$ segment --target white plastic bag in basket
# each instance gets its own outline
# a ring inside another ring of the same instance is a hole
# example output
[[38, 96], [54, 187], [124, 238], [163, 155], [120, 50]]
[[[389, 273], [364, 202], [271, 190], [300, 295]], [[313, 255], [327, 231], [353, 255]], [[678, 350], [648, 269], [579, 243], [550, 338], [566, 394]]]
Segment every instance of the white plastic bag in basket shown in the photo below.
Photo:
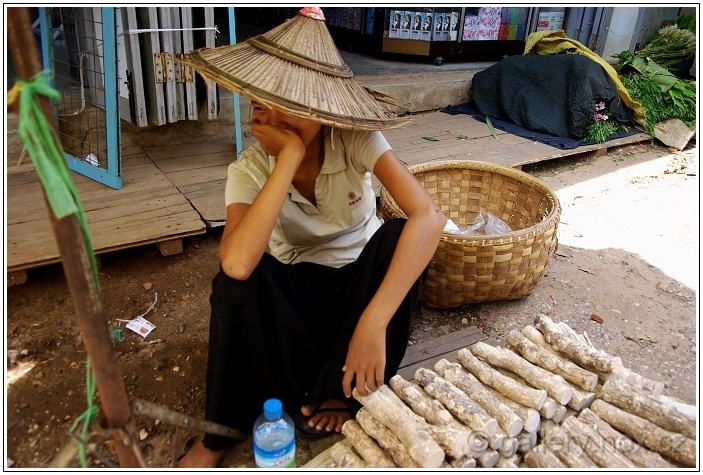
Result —
[[510, 233], [512, 230], [506, 222], [489, 212], [480, 211], [476, 216], [473, 223], [470, 227], [465, 227], [461, 228], [452, 223], [445, 226], [444, 232], [460, 235], [497, 235]]

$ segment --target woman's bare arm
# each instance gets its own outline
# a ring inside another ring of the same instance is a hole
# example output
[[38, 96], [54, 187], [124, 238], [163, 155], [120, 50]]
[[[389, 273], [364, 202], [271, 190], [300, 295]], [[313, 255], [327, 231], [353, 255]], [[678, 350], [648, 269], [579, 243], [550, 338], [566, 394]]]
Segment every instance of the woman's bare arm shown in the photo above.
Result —
[[393, 151], [387, 151], [378, 159], [374, 173], [407, 217], [407, 221], [400, 236], [397, 247], [385, 277], [376, 293], [362, 314], [350, 342], [347, 358], [344, 370], [343, 389], [347, 396], [351, 396], [352, 382], [355, 378], [355, 386], [362, 396], [367, 394], [367, 389], [374, 390], [383, 384], [385, 365], [385, 341], [386, 327], [414, 283], [422, 273], [433, 256], [446, 222], [446, 218], [432, 198], [408, 169], [397, 157]]

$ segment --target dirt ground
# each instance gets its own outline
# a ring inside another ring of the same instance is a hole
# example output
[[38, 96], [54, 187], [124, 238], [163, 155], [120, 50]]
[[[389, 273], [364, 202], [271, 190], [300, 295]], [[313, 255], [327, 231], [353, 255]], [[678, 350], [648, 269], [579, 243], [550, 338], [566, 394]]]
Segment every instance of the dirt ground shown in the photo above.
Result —
[[[624, 365], [644, 376], [665, 383], [665, 394], [698, 405], [697, 327], [697, 291], [699, 283], [699, 188], [695, 146], [681, 153], [671, 153], [659, 145], [643, 144], [618, 148], [599, 158], [569, 157], [524, 168], [556, 190], [563, 208], [559, 229], [559, 246], [535, 292], [520, 300], [477, 304], [441, 311], [422, 308], [415, 321], [411, 345], [475, 324], [502, 342], [512, 328], [523, 329], [541, 312], [563, 321], [580, 333], [586, 333], [595, 346], [622, 358]], [[221, 229], [184, 241], [184, 253], [163, 258], [154, 245], [102, 256], [99, 261], [104, 313], [113, 329], [114, 350], [128, 396], [160, 404], [180, 413], [200, 418], [202, 414], [208, 331], [210, 282], [218, 267], [217, 246]], [[27, 283], [6, 289], [6, 468], [46, 468], [69, 441], [70, 428], [87, 409], [85, 353], [61, 267], [55, 265], [30, 271]], [[144, 459], [148, 467], [169, 467], [175, 455], [180, 454], [189, 432], [148, 416], [136, 416], [135, 422]], [[102, 467], [118, 464], [112, 448], [97, 432], [90, 432], [88, 467]], [[241, 442], [225, 457], [223, 467], [253, 467], [250, 442]], [[298, 465], [302, 465], [332, 442], [298, 442]], [[146, 338], [125, 328], [123, 321], [142, 315], [156, 326]], [[591, 320], [594, 313], [602, 317], [602, 324]], [[69, 467], [81, 466], [74, 456]]]

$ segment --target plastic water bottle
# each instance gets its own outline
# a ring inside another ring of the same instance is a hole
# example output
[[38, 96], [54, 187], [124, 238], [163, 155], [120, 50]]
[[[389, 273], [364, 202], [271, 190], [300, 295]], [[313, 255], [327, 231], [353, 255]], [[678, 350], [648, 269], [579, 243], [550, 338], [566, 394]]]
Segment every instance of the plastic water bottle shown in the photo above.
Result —
[[295, 468], [295, 430], [292, 418], [282, 410], [282, 402], [277, 399], [268, 399], [263, 406], [263, 413], [256, 421], [253, 428], [254, 453], [256, 466], [260, 468]]

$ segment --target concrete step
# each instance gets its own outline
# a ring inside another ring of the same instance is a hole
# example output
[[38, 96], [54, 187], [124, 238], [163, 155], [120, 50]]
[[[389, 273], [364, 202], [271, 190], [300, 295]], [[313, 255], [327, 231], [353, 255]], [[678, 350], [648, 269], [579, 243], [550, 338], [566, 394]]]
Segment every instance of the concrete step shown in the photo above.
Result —
[[[436, 72], [401, 73], [394, 74], [355, 76], [360, 83], [395, 99], [406, 108], [395, 108], [397, 114], [426, 112], [441, 109], [450, 105], [455, 105], [469, 101], [472, 81], [474, 75], [483, 69], [478, 67], [471, 69]], [[221, 109], [219, 117], [223, 119], [233, 116], [233, 100], [231, 91], [221, 90]], [[241, 117], [242, 123], [248, 123], [250, 101], [242, 96], [240, 100]]]

